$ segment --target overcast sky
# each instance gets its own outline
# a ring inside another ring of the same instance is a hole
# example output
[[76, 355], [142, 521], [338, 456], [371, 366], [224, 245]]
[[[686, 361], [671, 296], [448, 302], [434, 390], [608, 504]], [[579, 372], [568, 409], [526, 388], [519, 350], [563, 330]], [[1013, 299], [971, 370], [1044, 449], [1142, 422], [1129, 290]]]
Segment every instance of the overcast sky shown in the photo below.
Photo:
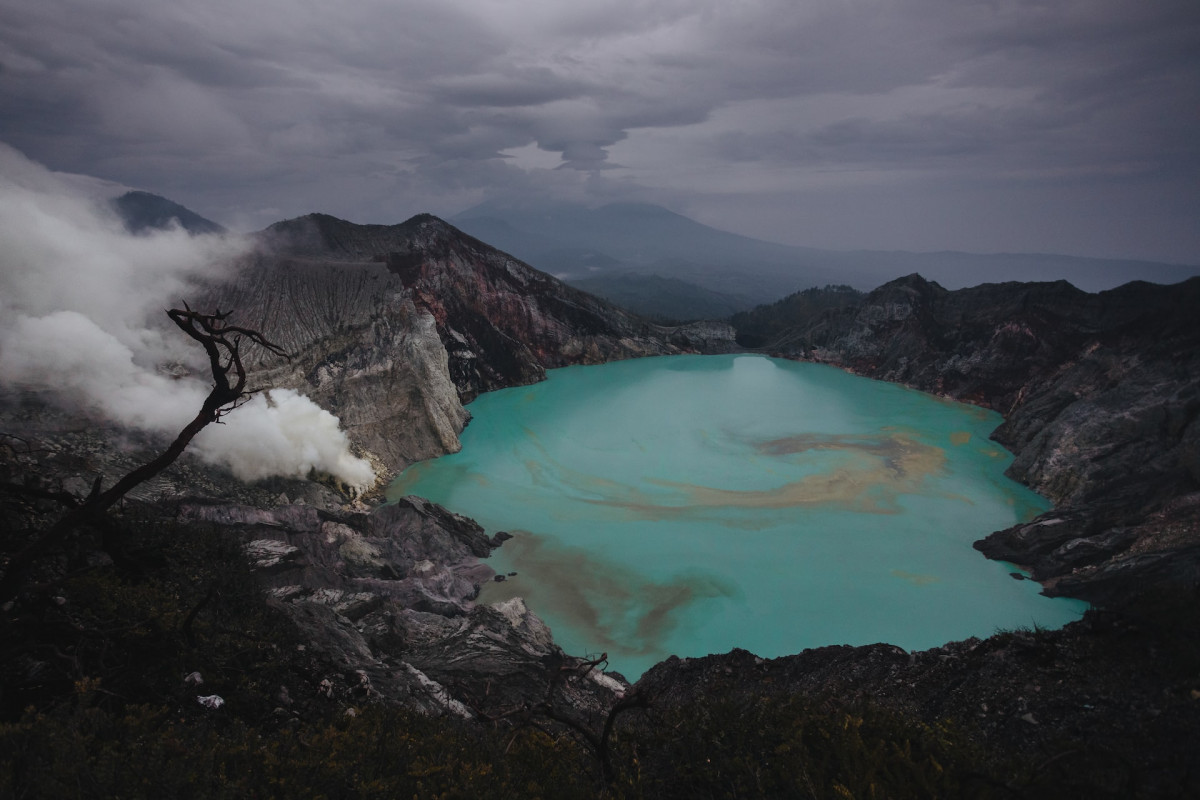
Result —
[[254, 230], [280, 219], [320, 210], [359, 222], [395, 223], [424, 210], [446, 217], [488, 198], [531, 194], [596, 203], [617, 200], [655, 201], [715, 227], [781, 242], [833, 248], [1054, 252], [1200, 263], [1200, 3], [1195, 0], [350, 0], [0, 0], [0, 139], [54, 170], [83, 173], [164, 195], [235, 229]]

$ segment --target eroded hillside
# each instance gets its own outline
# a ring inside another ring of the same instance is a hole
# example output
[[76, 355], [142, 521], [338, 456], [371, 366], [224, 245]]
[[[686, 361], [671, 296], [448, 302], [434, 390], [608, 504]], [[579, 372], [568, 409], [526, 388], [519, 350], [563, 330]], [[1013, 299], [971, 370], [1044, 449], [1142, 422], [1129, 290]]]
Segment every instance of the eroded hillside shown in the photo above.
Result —
[[711, 322], [673, 328], [654, 325], [546, 275], [426, 214], [396, 226], [357, 225], [318, 214], [276, 224], [260, 235], [261, 247], [232, 282], [212, 288], [205, 304], [236, 309], [259, 322], [264, 333], [296, 356], [288, 365], [264, 357], [253, 364], [262, 385], [299, 389], [339, 416], [352, 439], [373, 456], [390, 475], [410, 463], [459, 449], [457, 436], [470, 416], [462, 406], [484, 391], [542, 380], [546, 369], [641, 356], [689, 352], [722, 352], [732, 348], [732, 328]]

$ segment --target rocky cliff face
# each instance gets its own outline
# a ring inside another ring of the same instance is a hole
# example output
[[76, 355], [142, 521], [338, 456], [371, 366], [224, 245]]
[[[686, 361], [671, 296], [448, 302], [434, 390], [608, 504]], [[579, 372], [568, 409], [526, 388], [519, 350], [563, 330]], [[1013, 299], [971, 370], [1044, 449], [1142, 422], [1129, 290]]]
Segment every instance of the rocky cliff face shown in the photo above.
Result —
[[832, 363], [862, 374], [997, 409], [1007, 418], [992, 436], [1017, 455], [1009, 474], [1054, 501], [1058, 508], [1030, 524], [994, 534], [978, 546], [987, 554], [1031, 567], [1036, 579], [1049, 582], [1051, 591], [1097, 600], [1113, 599], [1137, 588], [1147, 578], [1195, 582], [1200, 566], [1200, 392], [1200, 279], [1169, 286], [1135, 283], [1097, 294], [1085, 293], [1064, 282], [994, 284], [950, 292], [914, 274], [882, 286], [859, 303], [806, 316], [776, 330], [767, 348], [784, 356]]
[[242, 310], [270, 338], [296, 356], [288, 365], [264, 358], [254, 360], [257, 381], [263, 385], [298, 389], [340, 417], [352, 440], [375, 458], [382, 471], [390, 475], [410, 463], [459, 449], [458, 436], [470, 416], [462, 406], [483, 391], [540, 381], [548, 368], [678, 352], [721, 352], [733, 348], [731, 327], [708, 322], [676, 328], [655, 326], [531, 268], [427, 214], [395, 226], [357, 225], [320, 214], [275, 224], [260, 235], [261, 247], [230, 284], [213, 287], [204, 304]]
[[491, 579], [495, 572], [481, 562], [505, 537], [489, 538], [475, 522], [417, 498], [404, 498], [366, 513], [321, 510], [307, 505], [255, 506], [207, 502], [184, 502], [177, 517], [183, 522], [218, 524], [237, 534], [275, 606], [286, 614], [312, 649], [340, 666], [340, 671], [327, 677], [330, 692], [406, 705], [433, 714], [479, 719], [507, 710], [547, 703], [579, 720], [596, 718], [623, 693], [625, 686], [555, 646], [549, 630], [518, 598], [492, 607], [474, 604], [481, 583]]

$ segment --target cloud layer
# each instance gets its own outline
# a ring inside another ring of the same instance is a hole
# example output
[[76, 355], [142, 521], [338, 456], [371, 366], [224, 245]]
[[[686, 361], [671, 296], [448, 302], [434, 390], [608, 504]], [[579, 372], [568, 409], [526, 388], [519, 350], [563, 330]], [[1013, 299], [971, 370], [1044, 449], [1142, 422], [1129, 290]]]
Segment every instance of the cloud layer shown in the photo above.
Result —
[[1190, 213], [1200, 202], [1200, 58], [1200, 12], [1193, 1], [891, 0], [578, 0], [366, 0], [334, 6], [283, 0], [201, 0], [181, 6], [140, 0], [45, 0], [0, 8], [0, 138], [58, 169], [94, 174], [165, 194], [224, 223], [252, 227], [318, 209], [364, 222], [394, 222], [421, 210], [447, 215], [488, 196], [536, 192], [593, 200], [643, 198], [752, 235], [822, 246], [1050, 250], [1200, 261], [1200, 239]]
[[[95, 201], [111, 187], [50, 172], [8, 148], [0, 147], [0, 384], [48, 392], [62, 404], [96, 417], [153, 432], [174, 435], [196, 414], [209, 390], [208, 362], [199, 347], [167, 323], [163, 309], [187, 298], [195, 275], [213, 276], [243, 251], [238, 239], [213, 236], [192, 237], [180, 229], [132, 237], [104, 204]], [[197, 436], [193, 448], [203, 459], [230, 467], [238, 477], [250, 480], [276, 475], [305, 477], [312, 469], [330, 474], [359, 489], [374, 481], [370, 464], [353, 456], [337, 419], [294, 391], [276, 391], [258, 396]]]

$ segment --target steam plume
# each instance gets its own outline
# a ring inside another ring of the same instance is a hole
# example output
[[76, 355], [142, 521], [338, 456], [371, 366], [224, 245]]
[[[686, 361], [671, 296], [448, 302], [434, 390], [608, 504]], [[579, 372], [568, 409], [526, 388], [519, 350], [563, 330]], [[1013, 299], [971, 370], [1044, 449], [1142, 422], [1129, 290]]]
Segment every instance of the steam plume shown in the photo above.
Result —
[[[165, 323], [164, 309], [195, 293], [194, 278], [219, 276], [247, 247], [236, 236], [192, 236], [180, 228], [132, 236], [103, 199], [120, 188], [94, 179], [51, 172], [0, 143], [0, 385], [49, 392], [64, 406], [143, 430], [174, 434], [195, 414], [209, 389], [203, 379], [170, 376], [159, 367], [168, 363], [185, 365], [191, 375], [206, 376], [207, 361], [191, 342]], [[337, 418], [294, 391], [278, 390], [258, 396], [197, 437], [192, 450], [210, 463], [226, 465], [240, 478], [251, 480], [276, 475], [305, 477], [312, 469], [327, 473], [351, 486], [363, 489], [375, 480], [369, 463], [354, 456]], [[237, 321], [253, 327], [253, 319]]]

